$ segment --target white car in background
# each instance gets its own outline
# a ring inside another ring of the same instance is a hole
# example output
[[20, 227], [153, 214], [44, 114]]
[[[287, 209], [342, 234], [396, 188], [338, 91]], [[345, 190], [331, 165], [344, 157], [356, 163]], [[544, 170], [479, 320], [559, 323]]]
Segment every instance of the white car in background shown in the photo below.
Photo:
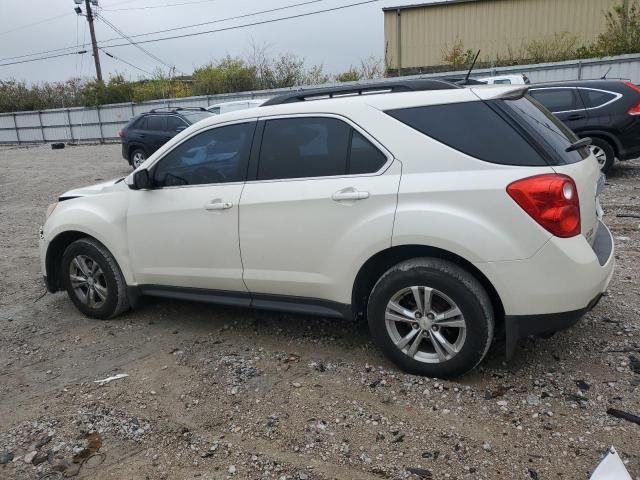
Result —
[[87, 316], [108, 320], [135, 305], [141, 294], [342, 318], [367, 317], [372, 339], [389, 358], [406, 371], [431, 377], [454, 377], [469, 371], [483, 360], [498, 330], [506, 332], [507, 355], [513, 354], [518, 339], [535, 334], [546, 334], [571, 326], [600, 299], [614, 273], [614, 240], [602, 220], [599, 197], [605, 183], [596, 158], [588, 151], [589, 139], [580, 140], [546, 109], [526, 95], [526, 88], [506, 86], [464, 88], [439, 80], [389, 82], [291, 93], [269, 100], [263, 107], [203, 119], [172, 138], [126, 178], [66, 192], [49, 209], [40, 236], [41, 264], [49, 292], [66, 290], [73, 303]]
[[524, 74], [515, 74], [511, 75], [503, 75], [484, 77], [478, 77], [473, 79], [492, 85], [527, 85], [531, 83], [528, 77]]
[[247, 109], [254, 108], [261, 106], [268, 99], [255, 99], [253, 100], [248, 100], [225, 102], [212, 105], [206, 108], [208, 111], [216, 115], [239, 110], [243, 110]]

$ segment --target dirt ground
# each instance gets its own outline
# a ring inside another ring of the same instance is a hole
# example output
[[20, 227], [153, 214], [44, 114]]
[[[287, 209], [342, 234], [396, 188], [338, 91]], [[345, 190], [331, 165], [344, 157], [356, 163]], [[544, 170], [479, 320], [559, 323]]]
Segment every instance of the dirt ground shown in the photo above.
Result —
[[[635, 479], [640, 479], [640, 425], [606, 414], [609, 407], [640, 415], [640, 218], [640, 161], [621, 163], [609, 177], [604, 197], [605, 219], [616, 238], [617, 269], [607, 296], [578, 325], [547, 340], [530, 339], [522, 343], [514, 360], [507, 365], [499, 347], [493, 348], [481, 369], [457, 381], [443, 381], [402, 374], [372, 346], [366, 324], [155, 299], [113, 321], [94, 321], [82, 316], [63, 293], [45, 295], [38, 258], [37, 233], [47, 205], [68, 189], [127, 174], [129, 170], [116, 145], [71, 147], [55, 151], [45, 146], [0, 149], [0, 479], [55, 479], [67, 476], [90, 479], [220, 479], [224, 478], [329, 479], [587, 479], [610, 444], [615, 446]], [[117, 374], [129, 374], [102, 386], [93, 382]]]

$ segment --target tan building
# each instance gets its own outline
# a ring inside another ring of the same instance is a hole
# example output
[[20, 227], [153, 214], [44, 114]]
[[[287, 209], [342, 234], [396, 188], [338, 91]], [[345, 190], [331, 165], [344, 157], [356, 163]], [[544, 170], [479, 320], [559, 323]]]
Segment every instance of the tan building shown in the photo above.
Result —
[[551, 36], [558, 32], [569, 32], [576, 35], [581, 43], [590, 43], [605, 29], [604, 12], [630, 0], [450, 0], [445, 2], [418, 4], [383, 8], [384, 18], [385, 56], [388, 68], [393, 71], [399, 68], [404, 72], [427, 70], [431, 67], [446, 64], [442, 56], [457, 43], [463, 45], [465, 49], [481, 50], [480, 61], [491, 62], [498, 58], [512, 58], [522, 54], [524, 46], [532, 40]]

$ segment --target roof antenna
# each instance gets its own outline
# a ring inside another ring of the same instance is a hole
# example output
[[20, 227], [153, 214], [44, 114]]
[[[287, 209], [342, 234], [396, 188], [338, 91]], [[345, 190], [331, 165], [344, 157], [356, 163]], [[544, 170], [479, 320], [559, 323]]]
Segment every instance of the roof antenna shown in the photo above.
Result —
[[480, 53], [480, 50], [478, 50], [470, 67], [466, 75], [463, 83], [461, 84], [465, 85], [467, 84], [471, 73], [475, 66], [475, 65]]
[[602, 80], [606, 80], [607, 75], [609, 74], [612, 68], [612, 65], [607, 71], [600, 79]]

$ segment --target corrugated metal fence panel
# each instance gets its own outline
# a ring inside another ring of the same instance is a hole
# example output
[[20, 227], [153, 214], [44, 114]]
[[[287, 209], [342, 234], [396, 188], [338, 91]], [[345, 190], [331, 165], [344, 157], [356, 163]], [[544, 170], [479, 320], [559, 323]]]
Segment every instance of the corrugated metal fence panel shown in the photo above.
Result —
[[71, 141], [70, 130], [68, 127], [45, 127], [43, 128], [44, 132], [45, 141], [49, 142], [60, 141]]
[[44, 141], [43, 136], [43, 132], [39, 126], [36, 128], [20, 128], [20, 141], [27, 143], [40, 143]]
[[122, 122], [120, 123], [116, 123], [106, 124], [102, 126], [102, 131], [105, 139], [109, 139], [118, 138], [118, 131], [126, 126], [127, 122]]
[[0, 129], [12, 128], [13, 129], [15, 127], [13, 114], [6, 114], [4, 115], [0, 115]]
[[50, 111], [42, 111], [41, 114], [42, 126], [52, 126], [67, 125], [69, 120], [65, 111], [55, 110]]
[[[118, 138], [118, 132], [129, 120], [132, 116], [157, 108], [166, 108], [170, 101], [171, 107], [204, 107], [218, 103], [255, 98], [269, 98], [293, 89], [279, 89], [154, 101], [137, 104], [118, 104], [101, 106], [98, 113], [98, 108], [84, 108], [56, 109], [39, 112], [18, 112], [7, 114], [0, 114], [0, 143], [20, 143], [64, 141], [103, 140], [113, 140]], [[600, 59], [590, 59], [532, 65], [524, 65], [475, 70], [473, 76], [477, 77], [501, 74], [526, 73], [533, 83], [561, 80], [588, 79], [600, 78], [609, 71], [608, 78], [624, 78], [640, 85], [640, 53]], [[434, 78], [465, 75], [465, 71], [409, 76], [404, 79], [421, 78]], [[304, 88], [328, 87], [332, 84], [323, 84]], [[14, 117], [18, 127], [18, 132], [14, 127]], [[393, 81], [394, 77], [385, 80]]]
[[102, 138], [99, 125], [74, 125], [72, 128], [73, 138], [76, 140], [98, 140]]
[[0, 143], [18, 143], [17, 132], [15, 129], [0, 129]]
[[71, 124], [74, 125], [78, 124], [81, 125], [91, 123], [99, 123], [98, 117], [96, 109], [80, 109], [76, 110], [70, 110], [69, 115], [71, 120]]
[[132, 104], [120, 104], [115, 106], [102, 106], [100, 109], [100, 117], [103, 122], [127, 122], [133, 115], [132, 108]]
[[15, 116], [17, 126], [19, 128], [40, 127], [40, 121], [38, 112], [31, 112], [29, 113], [20, 113]]

